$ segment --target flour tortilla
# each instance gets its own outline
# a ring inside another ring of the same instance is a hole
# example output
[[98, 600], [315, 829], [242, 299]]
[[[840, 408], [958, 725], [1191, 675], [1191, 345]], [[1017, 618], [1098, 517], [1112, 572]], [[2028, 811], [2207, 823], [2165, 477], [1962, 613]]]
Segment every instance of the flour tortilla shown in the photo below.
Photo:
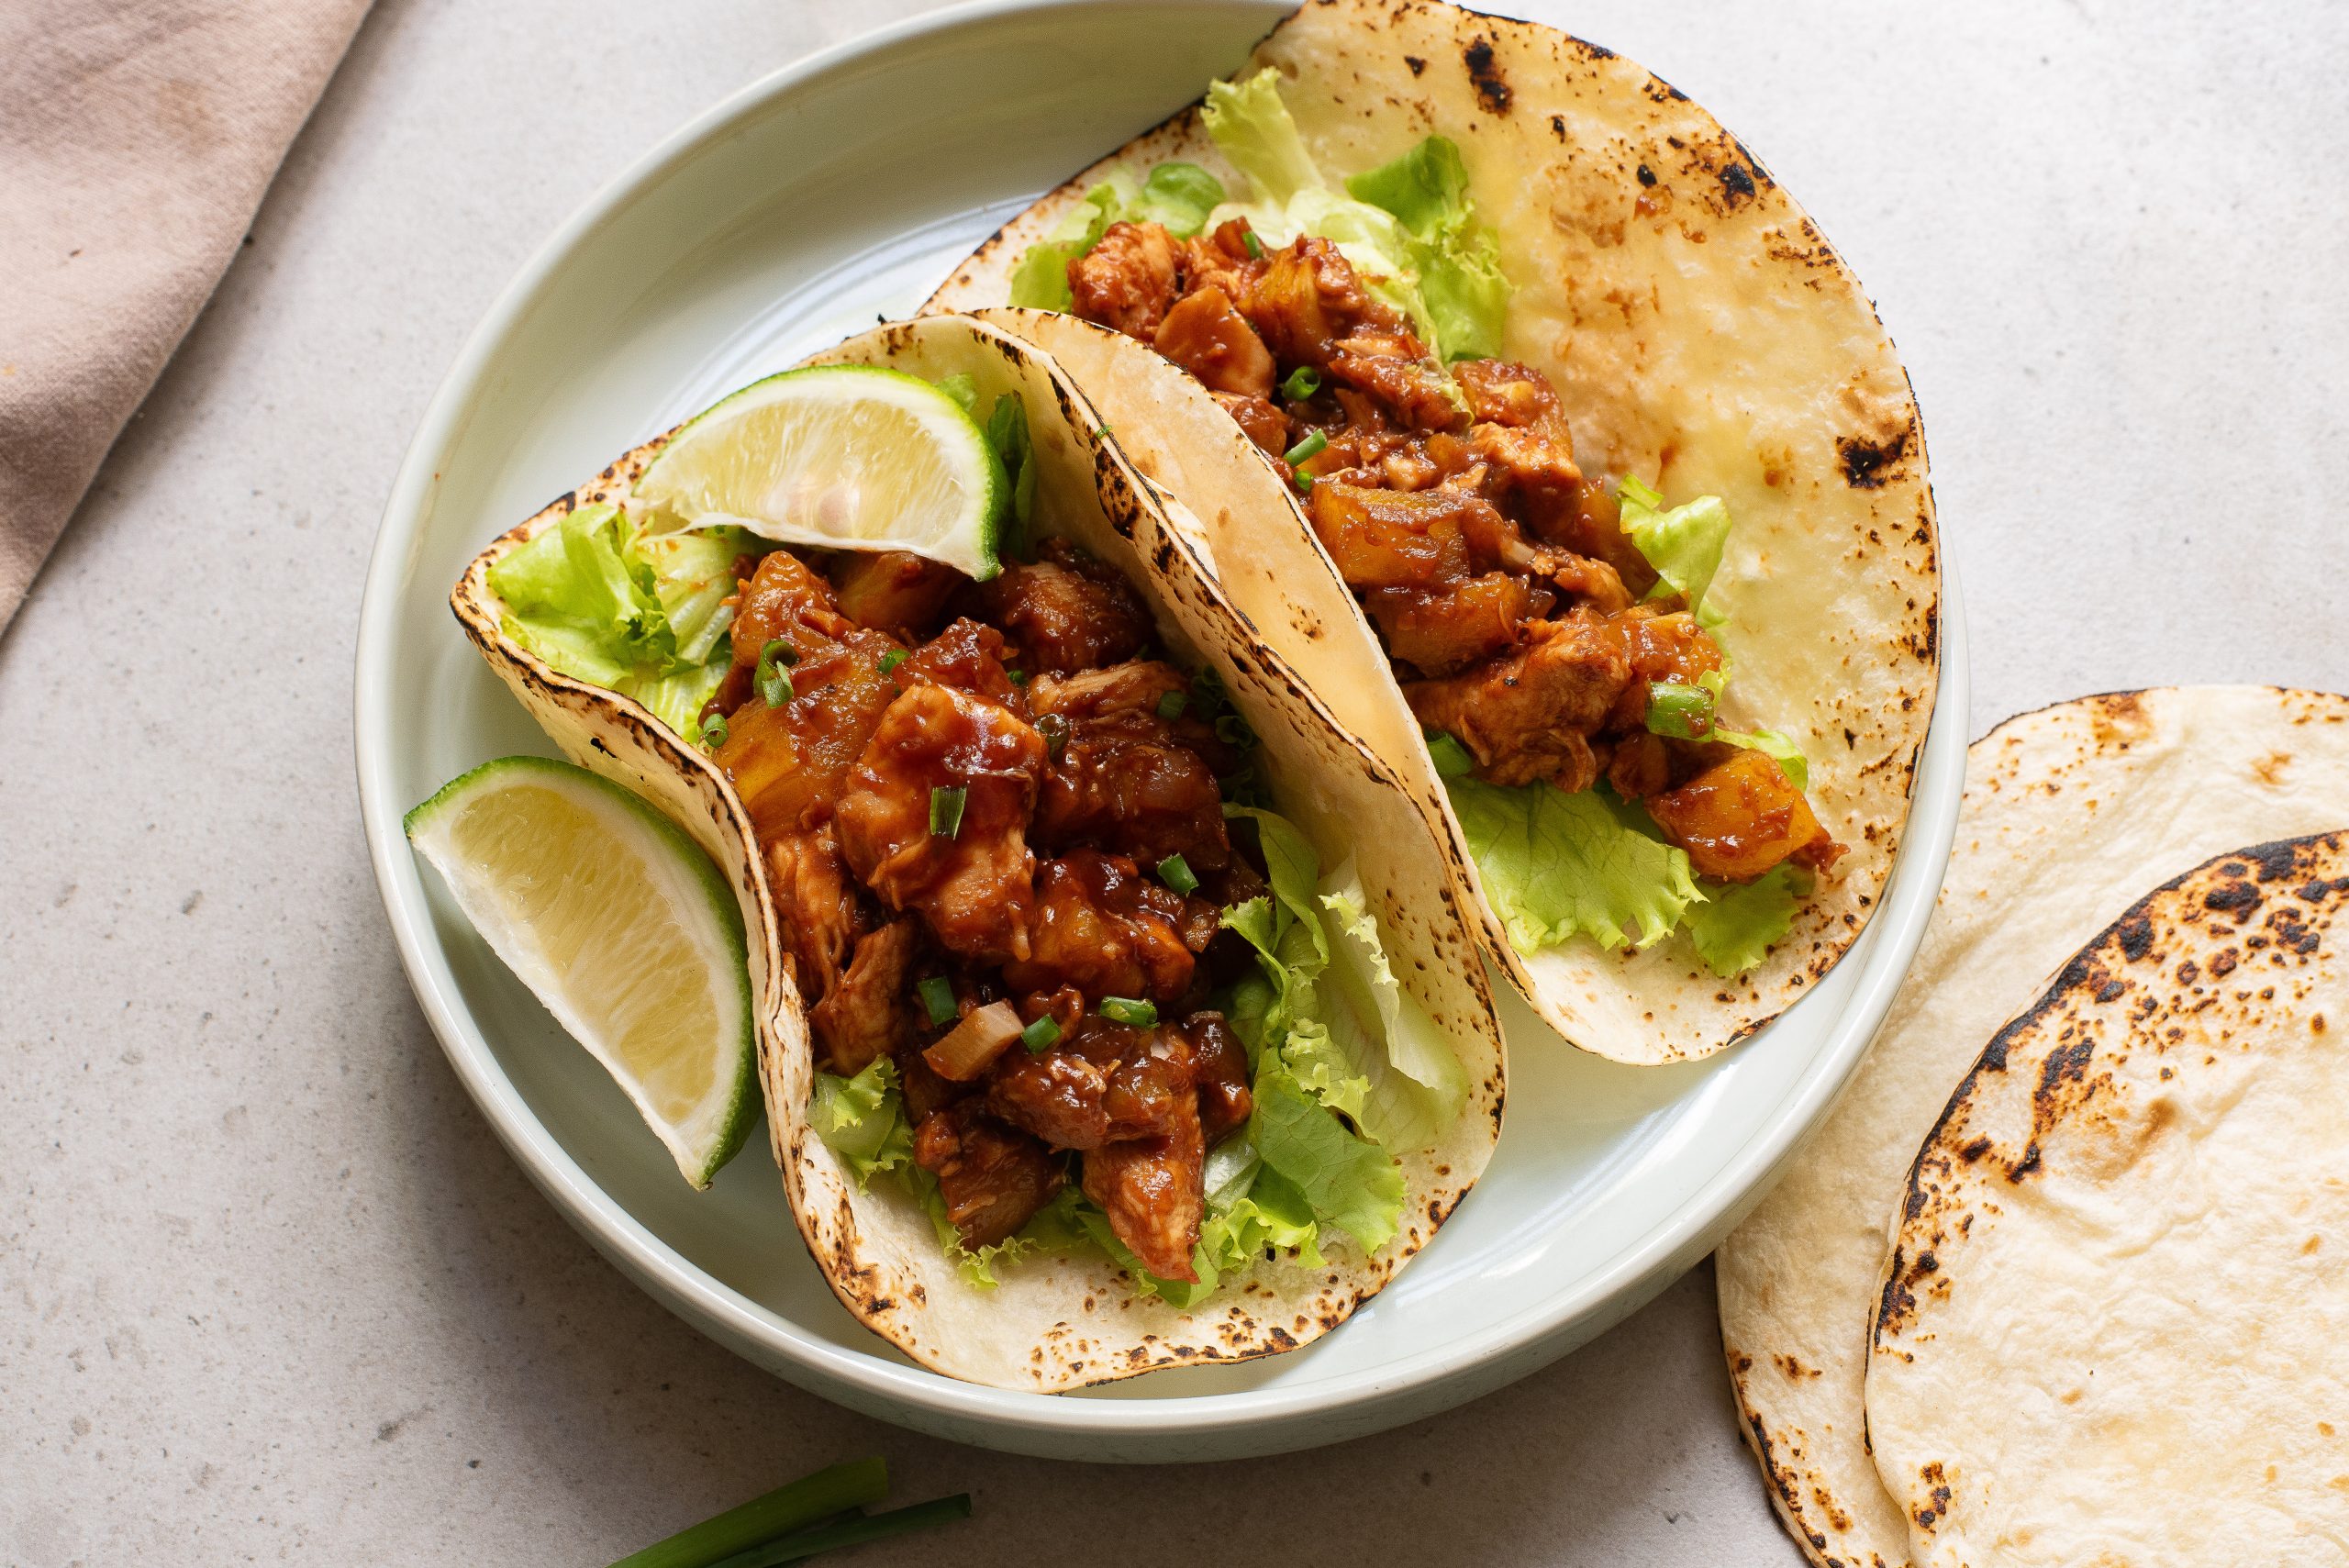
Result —
[[1262, 741], [1276, 806], [1313, 840], [1328, 870], [1353, 854], [1400, 980], [1450, 1040], [1471, 1084], [1466, 1107], [1435, 1149], [1401, 1155], [1407, 1194], [1398, 1236], [1367, 1258], [1339, 1235], [1326, 1268], [1265, 1261], [1186, 1313], [1137, 1292], [1098, 1251], [1002, 1264], [993, 1291], [969, 1284], [918, 1206], [884, 1177], [866, 1193], [806, 1119], [814, 1068], [808, 1029], [747, 813], [720, 771], [632, 701], [555, 673], [506, 635], [486, 572], [498, 558], [578, 506], [620, 497], [674, 431], [647, 442], [499, 539], [471, 564], [451, 598], [468, 637], [567, 756], [652, 800], [697, 840], [736, 887], [748, 928], [767, 1126], [797, 1227], [837, 1296], [854, 1316], [921, 1364], [959, 1378], [1027, 1391], [1063, 1391], [1171, 1366], [1236, 1361], [1297, 1348], [1337, 1326], [1427, 1242], [1483, 1172], [1497, 1138], [1503, 1102], [1503, 1047], [1473, 938], [1454, 911], [1442, 859], [1395, 774], [1343, 733], [1275, 656], [1258, 647], [1184, 542], [1197, 526], [1135, 473], [1098, 431], [1103, 421], [1036, 350], [969, 320], [941, 317], [867, 332], [818, 359], [889, 365], [926, 377], [971, 374], [984, 407], [1006, 391], [1022, 395], [1039, 466], [1038, 519], [1124, 571], [1153, 603], [1163, 639], [1179, 661], [1213, 665]]
[[2014, 717], [1973, 745], [1956, 844], [1937, 913], [1891, 1014], [1842, 1098], [1777, 1187], [1722, 1245], [1716, 1258], [1724, 1346], [1743, 1422], [1778, 1511], [1812, 1562], [1836, 1568], [1897, 1568], [1908, 1560], [1903, 1513], [1883, 1491], [1865, 1442], [1862, 1404], [1869, 1329], [1893, 1209], [1911, 1160], [1984, 1040], [2043, 987], [2046, 977], [2146, 889], [2232, 846], [2349, 825], [2349, 697], [2248, 687], [2188, 687], [2095, 695]]
[[2349, 1564], [2349, 835], [2330, 832], [2225, 853], [2144, 898], [2067, 964], [2052, 987], [1997, 1035], [1952, 1099], [1912, 1170], [1878, 1308], [1865, 1399], [1880, 1477], [1908, 1517], [1911, 1561], [1937, 1568], [2096, 1564], [2108, 1568], [2213, 1568], [2253, 1562]]
[[[1513, 295], [1503, 354], [1542, 369], [1558, 387], [1585, 471], [1655, 483], [1670, 500], [1721, 495], [1736, 524], [1712, 599], [1731, 616], [1721, 639], [1735, 662], [1731, 721], [1783, 729], [1803, 747], [1820, 819], [1851, 851], [1760, 968], [1721, 982], [1675, 937], [1630, 957], [1583, 940], [1520, 955], [1485, 898], [1468, 845], [1372, 628], [1322, 552], [1285, 479], [1190, 379], [1140, 345], [1088, 344], [1067, 317], [1017, 326], [1054, 353], [1123, 434], [1127, 452], [1199, 515], [1230, 598], [1353, 730], [1412, 782], [1420, 810], [1449, 842], [1461, 893], [1478, 913], [1486, 951], [1544, 1018], [1579, 1047], [1621, 1062], [1656, 1063], [1711, 1053], [1753, 1031], [1801, 996], [1848, 949], [1874, 908], [1898, 845], [1937, 684], [1938, 550], [1921, 429], [1905, 372], [1859, 284], [1810, 221], [1746, 150], [1703, 110], [1632, 62], [1552, 29], [1430, 3], [1316, 0], [1274, 31], [1236, 71], [1274, 66], [1306, 144], [1332, 179], [1388, 161], [1434, 132], [1460, 145], [1479, 217], [1495, 231]], [[1008, 303], [1011, 268], [1106, 174], [1180, 158], [1244, 188], [1204, 133], [1195, 106], [1047, 195], [962, 266], [925, 308], [969, 311]]]

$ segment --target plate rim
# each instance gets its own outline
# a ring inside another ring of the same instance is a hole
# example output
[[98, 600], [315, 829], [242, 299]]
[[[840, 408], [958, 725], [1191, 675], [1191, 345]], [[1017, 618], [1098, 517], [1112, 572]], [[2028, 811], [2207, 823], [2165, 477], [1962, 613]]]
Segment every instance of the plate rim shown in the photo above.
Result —
[[[1073, 1398], [962, 1382], [815, 1334], [719, 1282], [677, 1252], [602, 1188], [539, 1119], [496, 1063], [462, 999], [440, 984], [428, 955], [440, 948], [392, 791], [390, 688], [403, 564], [451, 447], [462, 437], [495, 353], [587, 237], [739, 120], [838, 71], [879, 68], [907, 45], [1023, 13], [1105, 9], [1117, 0], [967, 0], [840, 41], [758, 78], [688, 118], [600, 185], [534, 250], [474, 325], [429, 401], [399, 465], [369, 552], [355, 645], [352, 723], [362, 825], [375, 881], [409, 986], [452, 1070], [509, 1153], [573, 1227], [647, 1293], [732, 1348], [759, 1347], [758, 1363], [812, 1392], [901, 1422], [916, 1411], [955, 1428], [1007, 1429], [1049, 1438], [1194, 1439], [1248, 1426], [1293, 1430], [1298, 1420], [1352, 1414], [1347, 1435], [1376, 1429], [1382, 1406], [1399, 1420], [1448, 1403], [1441, 1391], [1494, 1365], [1520, 1376], [1580, 1343], [1576, 1328], [1614, 1322], [1717, 1244], [1775, 1179], [1855, 1071], [1909, 970], [1936, 903], [1954, 842], [1963, 786], [1969, 681], [1963, 607], [1942, 528], [1936, 529], [1941, 656], [1933, 715], [1915, 765], [1909, 816], [1886, 894], [1862, 938], [1869, 949], [1854, 995], [1764, 1125], [1664, 1218], [1563, 1295], [1531, 1306], [1478, 1333], [1345, 1378], [1290, 1386], [1130, 1399]], [[1277, 17], [1292, 7], [1275, 0], [1224, 0], [1233, 9]], [[1279, 1447], [1308, 1446], [1314, 1438], [1286, 1436]]]

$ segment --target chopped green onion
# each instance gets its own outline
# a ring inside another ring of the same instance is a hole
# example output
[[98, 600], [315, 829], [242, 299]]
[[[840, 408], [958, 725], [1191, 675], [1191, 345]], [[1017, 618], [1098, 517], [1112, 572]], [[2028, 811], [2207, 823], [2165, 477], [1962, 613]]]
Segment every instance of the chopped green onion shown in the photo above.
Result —
[[1199, 885], [1198, 880], [1182, 855], [1178, 853], [1168, 856], [1159, 862], [1156, 869], [1161, 880], [1176, 892], [1186, 895], [1197, 892]]
[[1135, 1028], [1151, 1028], [1158, 1022], [1158, 1016], [1155, 1005], [1148, 1001], [1108, 996], [1099, 1003], [1097, 1009], [1101, 1016], [1114, 1022]]
[[760, 656], [761, 661], [783, 666], [795, 665], [799, 660], [796, 651], [785, 639], [778, 638], [771, 640], [763, 648]]
[[1704, 739], [1714, 728], [1715, 695], [1700, 686], [1673, 682], [1651, 682], [1644, 726], [1651, 732], [1670, 738], [1688, 740]]
[[826, 1552], [969, 1518], [973, 1503], [966, 1493], [881, 1513], [858, 1517], [789, 1534], [743, 1552], [707, 1564], [706, 1568], [774, 1568]]
[[1264, 248], [1260, 240], [1252, 228], [1243, 228], [1241, 239], [1250, 259], [1262, 259], [1264, 253]]
[[931, 976], [919, 981], [917, 989], [931, 1026], [941, 1026], [957, 1017], [956, 1002], [950, 981], [942, 976]]
[[1037, 728], [1046, 741], [1049, 757], [1057, 761], [1062, 755], [1069, 740], [1070, 730], [1067, 721], [1062, 715], [1054, 713], [1041, 716], [1037, 722]]
[[1015, 685], [1025, 685], [1029, 680], [1029, 675], [1025, 671], [1018, 669], [1008, 669], [1006, 673], [1007, 678]]
[[1304, 401], [1314, 395], [1320, 386], [1320, 376], [1318, 371], [1308, 366], [1300, 366], [1291, 373], [1282, 384], [1281, 390], [1286, 397], [1293, 401]]
[[1094, 433], [1097, 439], [1107, 439], [1111, 433], [1111, 428], [1107, 422], [1095, 428]]
[[1041, 1052], [1060, 1040], [1062, 1031], [1057, 1020], [1046, 1014], [1026, 1026], [1021, 1031], [1020, 1040], [1027, 1051], [1032, 1054]]
[[796, 662], [797, 653], [783, 639], [771, 639], [762, 650], [755, 669], [755, 684], [766, 706], [771, 708], [779, 706], [796, 696], [793, 684], [785, 667]]
[[907, 651], [901, 649], [892, 649], [882, 656], [879, 662], [879, 672], [885, 676], [892, 672], [908, 657]]
[[1432, 762], [1440, 776], [1447, 778], [1462, 776], [1473, 772], [1475, 765], [1475, 757], [1457, 738], [1440, 730], [1423, 729]]
[[931, 836], [957, 838], [968, 792], [965, 786], [935, 786], [930, 795], [929, 827]]
[[785, 1538], [806, 1539], [793, 1534], [853, 1508], [877, 1504], [885, 1496], [887, 1479], [885, 1462], [878, 1457], [832, 1466], [712, 1518], [621, 1560], [612, 1568], [700, 1568]]
[[703, 723], [701, 734], [702, 743], [706, 746], [714, 749], [724, 746], [729, 739], [729, 728], [726, 717], [721, 713], [712, 715]]
[[1305, 473], [1301, 470], [1292, 470], [1292, 484], [1301, 495], [1310, 496], [1315, 482], [1313, 476]]
[[1163, 694], [1156, 705], [1156, 714], [1162, 720], [1172, 721], [1179, 717], [1185, 711], [1187, 704], [1186, 694], [1176, 688]]
[[1294, 468], [1324, 450], [1328, 445], [1328, 438], [1322, 430], [1315, 429], [1284, 454], [1284, 461]]

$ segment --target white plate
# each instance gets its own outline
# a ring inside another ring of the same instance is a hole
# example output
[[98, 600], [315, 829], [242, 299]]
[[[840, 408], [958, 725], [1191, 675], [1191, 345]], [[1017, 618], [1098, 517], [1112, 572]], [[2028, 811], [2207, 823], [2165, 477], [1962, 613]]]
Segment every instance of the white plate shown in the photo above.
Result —
[[487, 757], [550, 749], [461, 636], [444, 600], [466, 561], [490, 539], [633, 444], [731, 390], [876, 319], [908, 312], [974, 243], [1037, 193], [1174, 109], [1238, 61], [1283, 11], [1276, 5], [1039, 0], [933, 14], [771, 76], [687, 126], [595, 198], [538, 253], [474, 333], [433, 403], [395, 483], [371, 564], [358, 642], [356, 731], [364, 828], [394, 931], [419, 1001], [464, 1084], [523, 1167], [602, 1252], [684, 1318], [786, 1380], [883, 1419], [998, 1449], [1085, 1460], [1196, 1460], [1268, 1452], [1360, 1436], [1450, 1407], [1526, 1373], [1619, 1321], [1709, 1251], [1759, 1195], [1861, 1057], [1919, 943], [1946, 863], [1963, 780], [1966, 653], [1954, 582], [1944, 583], [1942, 685], [1903, 850], [1877, 915], [1841, 966], [1773, 1028], [1720, 1060], [1657, 1070], [1612, 1065], [1569, 1049], [1511, 998], [1508, 1123], [1484, 1184], [1401, 1278], [1338, 1332], [1298, 1352], [1234, 1367], [1170, 1372], [1071, 1397], [1021, 1395], [961, 1384], [911, 1366], [840, 1308], [798, 1240], [763, 1142], [754, 1142], [707, 1194], [691, 1192], [619, 1093], [490, 953], [408, 852], [399, 817], [444, 781]]

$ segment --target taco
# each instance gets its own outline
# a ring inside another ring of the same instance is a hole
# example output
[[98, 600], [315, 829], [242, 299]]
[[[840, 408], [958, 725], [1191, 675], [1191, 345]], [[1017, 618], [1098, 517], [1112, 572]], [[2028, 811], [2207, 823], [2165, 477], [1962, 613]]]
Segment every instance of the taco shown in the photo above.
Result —
[[1047, 348], [1121, 431], [1129, 456], [1193, 508], [1229, 598], [1369, 748], [1411, 778], [1421, 810], [1448, 843], [1489, 952], [1547, 1020], [1586, 1050], [1636, 1063], [1707, 1054], [1760, 1028], [1824, 974], [1863, 929], [1894, 862], [1937, 683], [1937, 541], [1920, 428], [1906, 377], [1865, 295], [1820, 234], [1739, 142], [1687, 99], [1626, 60], [1550, 29], [1428, 3], [1314, 0], [1190, 107], [1038, 201], [955, 272], [929, 307], [974, 312]]
[[[1276, 655], [1257, 646], [1186, 542], [1197, 525], [1131, 472], [1094, 412], [1041, 353], [978, 323], [941, 317], [870, 332], [636, 449], [487, 549], [453, 590], [456, 615], [492, 666], [568, 756], [661, 806], [716, 859], [742, 904], [770, 1138], [798, 1230], [843, 1305], [920, 1364], [968, 1380], [1042, 1392], [1296, 1348], [1336, 1326], [1428, 1240], [1480, 1174], [1498, 1137], [1503, 1055], [1472, 936], [1453, 912], [1442, 858], [1393, 772], [1345, 734]], [[924, 505], [954, 489], [888, 429], [894, 418], [966, 453], [972, 527], [944, 537]], [[819, 427], [807, 411], [842, 398], [858, 417]]]

